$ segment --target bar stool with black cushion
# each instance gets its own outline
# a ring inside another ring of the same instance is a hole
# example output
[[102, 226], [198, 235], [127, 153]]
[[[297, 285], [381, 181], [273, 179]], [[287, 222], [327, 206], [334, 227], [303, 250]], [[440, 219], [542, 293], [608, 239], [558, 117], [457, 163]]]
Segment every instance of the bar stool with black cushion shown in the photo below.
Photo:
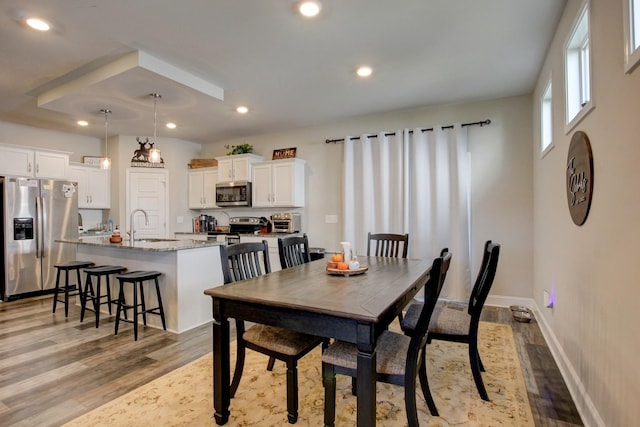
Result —
[[[127, 269], [122, 266], [103, 265], [84, 269], [86, 276], [84, 291], [84, 297], [82, 300], [82, 305], [80, 321], [83, 322], [86, 309], [95, 312], [95, 327], [99, 328], [100, 306], [106, 304], [108, 308], [109, 315], [112, 315], [112, 304], [117, 304], [118, 298], [112, 298], [110, 278], [111, 275], [124, 273]], [[100, 279], [104, 276], [106, 279], [106, 295], [101, 294], [102, 283]], [[98, 278], [94, 289], [92, 277]], [[92, 302], [92, 307], [87, 308], [87, 304], [89, 300]]]
[[[163, 273], [156, 271], [132, 271], [115, 276], [119, 281], [119, 287], [117, 307], [115, 323], [115, 335], [117, 335], [120, 321], [132, 322], [134, 329], [134, 341], [138, 339], [138, 316], [142, 315], [144, 325], [147, 326], [146, 313], [160, 315], [164, 331], [166, 328], [166, 323], [159, 285], [158, 278]], [[151, 308], [146, 307], [144, 295], [144, 282], [154, 280], [158, 306]], [[125, 298], [125, 284], [132, 284], [132, 290], [133, 304], [127, 304]], [[133, 310], [133, 316], [131, 320], [127, 319], [126, 310]], [[124, 310], [125, 318], [121, 320], [121, 314]], [[138, 295], [141, 299], [138, 303]]]
[[[80, 270], [94, 265], [94, 263], [89, 261], [73, 261], [66, 263], [53, 265], [57, 269], [56, 282], [54, 290], [53, 307], [52, 313], [56, 313], [57, 302], [63, 302], [65, 307], [65, 317], [68, 317], [69, 298], [76, 295], [80, 296], [82, 302], [83, 297]], [[69, 271], [74, 271], [75, 269], [77, 277], [75, 286], [69, 283]], [[60, 288], [60, 275], [63, 270], [65, 273], [65, 281], [63, 289]], [[64, 299], [58, 299], [59, 293], [64, 293]]]

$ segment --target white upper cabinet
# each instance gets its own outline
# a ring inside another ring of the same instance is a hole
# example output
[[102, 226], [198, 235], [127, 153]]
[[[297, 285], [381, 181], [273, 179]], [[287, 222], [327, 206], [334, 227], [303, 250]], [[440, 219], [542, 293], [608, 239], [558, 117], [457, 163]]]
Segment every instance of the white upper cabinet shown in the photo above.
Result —
[[264, 159], [262, 156], [251, 154], [240, 154], [236, 155], [220, 157], [216, 157], [218, 164], [218, 182], [245, 181], [251, 181], [251, 168], [253, 163], [258, 162]]
[[188, 201], [190, 209], [195, 209], [216, 208], [216, 195], [215, 193], [218, 176], [218, 168], [208, 168], [200, 170], [188, 172], [188, 176], [189, 194]]
[[252, 172], [252, 203], [253, 207], [304, 207], [305, 201], [305, 160], [294, 158], [257, 163], [253, 165]]
[[16, 176], [41, 178], [62, 179], [66, 179], [67, 175], [68, 161], [68, 154], [57, 152], [39, 151], [11, 146], [0, 146], [0, 174]]
[[77, 192], [78, 190], [78, 207], [90, 209], [110, 209], [110, 171], [88, 166], [74, 165], [70, 165], [69, 170], [68, 179], [78, 183]]

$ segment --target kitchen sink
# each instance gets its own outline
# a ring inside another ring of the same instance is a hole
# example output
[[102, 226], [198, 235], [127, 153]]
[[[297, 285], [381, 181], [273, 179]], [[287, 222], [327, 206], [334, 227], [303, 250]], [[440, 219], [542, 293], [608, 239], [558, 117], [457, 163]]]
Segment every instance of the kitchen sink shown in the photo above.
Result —
[[148, 243], [163, 242], [173, 242], [178, 240], [176, 239], [172, 239], [154, 238], [144, 238], [140, 239], [135, 239], [134, 242]]

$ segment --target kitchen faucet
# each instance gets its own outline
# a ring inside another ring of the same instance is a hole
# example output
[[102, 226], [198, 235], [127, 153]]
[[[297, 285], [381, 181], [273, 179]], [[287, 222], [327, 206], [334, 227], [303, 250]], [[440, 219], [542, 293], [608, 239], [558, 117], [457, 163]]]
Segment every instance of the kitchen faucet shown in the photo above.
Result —
[[134, 233], [135, 233], [133, 220], [135, 213], [140, 212], [144, 213], [145, 221], [145, 225], [149, 225], [148, 216], [146, 212], [142, 209], [136, 209], [131, 212], [130, 217], [130, 243], [133, 247], [134, 241]]

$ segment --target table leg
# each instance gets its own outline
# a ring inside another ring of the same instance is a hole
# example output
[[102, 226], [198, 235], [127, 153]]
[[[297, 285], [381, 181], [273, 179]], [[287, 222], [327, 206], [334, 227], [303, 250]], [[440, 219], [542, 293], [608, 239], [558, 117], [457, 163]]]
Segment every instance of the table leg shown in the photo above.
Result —
[[229, 418], [230, 394], [230, 342], [229, 321], [223, 317], [220, 321], [214, 320], [213, 325], [213, 376], [214, 416], [217, 424], [221, 425], [226, 424]]
[[357, 367], [357, 426], [374, 427], [376, 422], [376, 356], [375, 351], [370, 353], [360, 350], [358, 354]]

